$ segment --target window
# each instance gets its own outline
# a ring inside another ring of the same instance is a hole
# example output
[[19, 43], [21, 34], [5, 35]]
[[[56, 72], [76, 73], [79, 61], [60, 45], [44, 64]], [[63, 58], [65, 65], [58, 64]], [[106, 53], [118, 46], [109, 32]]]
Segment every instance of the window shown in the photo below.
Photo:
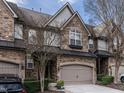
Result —
[[60, 37], [59, 33], [52, 32], [48, 31], [44, 31], [44, 44], [50, 46], [56, 46], [56, 47], [60, 46]]
[[117, 48], [117, 45], [121, 45], [122, 42], [120, 41], [122, 41], [121, 38], [114, 37], [113, 40], [114, 49], [115, 48]]
[[73, 30], [69, 32], [69, 44], [71, 45], [78, 46], [82, 46], [82, 35], [77, 29], [73, 29]]
[[33, 59], [32, 59], [30, 54], [27, 54], [27, 69], [34, 69], [34, 64]]
[[23, 39], [23, 25], [17, 24], [15, 24], [15, 33], [14, 34], [15, 38], [19, 39]]
[[117, 49], [117, 40], [116, 36], [113, 40], [113, 44], [115, 49]]
[[28, 40], [29, 44], [37, 44], [37, 38], [36, 31], [32, 29], [30, 29], [28, 35]]
[[93, 48], [94, 47], [93, 42], [93, 40], [91, 39], [89, 39], [89, 49]]
[[98, 49], [101, 50], [106, 50], [104, 51], [108, 50], [108, 46], [107, 41], [102, 40], [98, 40]]

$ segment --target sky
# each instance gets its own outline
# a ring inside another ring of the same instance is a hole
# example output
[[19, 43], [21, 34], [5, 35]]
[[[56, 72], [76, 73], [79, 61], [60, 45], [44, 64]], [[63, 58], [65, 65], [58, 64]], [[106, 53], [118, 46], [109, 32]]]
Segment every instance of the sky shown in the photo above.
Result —
[[61, 8], [66, 2], [69, 2], [71, 4], [75, 11], [78, 11], [85, 23], [89, 22], [88, 21], [88, 18], [85, 12], [84, 11], [83, 0], [6, 0], [9, 1], [16, 3], [18, 6], [24, 7], [30, 9], [34, 8], [32, 9], [36, 11], [40, 11], [40, 7], [41, 9], [41, 11], [45, 13], [53, 15], [53, 14], [57, 12], [57, 10]]

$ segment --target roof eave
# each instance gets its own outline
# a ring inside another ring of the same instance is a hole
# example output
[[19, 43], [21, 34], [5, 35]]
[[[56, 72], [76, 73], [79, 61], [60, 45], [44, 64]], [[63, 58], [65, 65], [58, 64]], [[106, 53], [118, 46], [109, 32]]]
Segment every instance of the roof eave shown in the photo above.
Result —
[[8, 4], [6, 1], [7, 0], [3, 0], [3, 1], [8, 8], [12, 13], [14, 18], [18, 18], [17, 14], [16, 14]]
[[53, 16], [48, 20], [49, 21], [45, 23], [44, 26], [45, 27], [51, 22], [52, 22], [59, 13], [68, 6], [71, 12], [74, 13], [75, 12], [70, 4], [67, 2], [61, 9], [56, 12], [54, 16]]

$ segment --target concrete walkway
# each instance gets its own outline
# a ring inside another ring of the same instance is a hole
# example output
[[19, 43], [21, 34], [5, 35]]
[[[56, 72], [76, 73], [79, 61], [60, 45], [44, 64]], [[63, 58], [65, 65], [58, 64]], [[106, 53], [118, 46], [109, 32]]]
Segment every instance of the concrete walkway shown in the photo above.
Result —
[[115, 89], [110, 88], [97, 85], [67, 85], [69, 86], [65, 86], [65, 93], [124, 93], [124, 91], [122, 91]]

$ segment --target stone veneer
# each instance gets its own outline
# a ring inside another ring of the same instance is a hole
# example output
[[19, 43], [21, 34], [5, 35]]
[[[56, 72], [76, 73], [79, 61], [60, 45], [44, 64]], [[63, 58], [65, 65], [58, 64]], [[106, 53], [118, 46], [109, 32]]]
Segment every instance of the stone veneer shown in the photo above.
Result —
[[[84, 26], [81, 22], [77, 16], [75, 16], [68, 24], [63, 30], [62, 33], [62, 38], [61, 42], [62, 40], [61, 47], [62, 49], [73, 50], [81, 51], [86, 52], [88, 52], [88, 33], [84, 27]], [[69, 46], [69, 32], [72, 27], [74, 27], [78, 28], [78, 31], [82, 33], [82, 44], [83, 48], [81, 49], [71, 49]]]
[[0, 39], [11, 41], [15, 38], [13, 36], [14, 32], [14, 20], [13, 15], [6, 5], [4, 4], [2, 0], [0, 0]]

